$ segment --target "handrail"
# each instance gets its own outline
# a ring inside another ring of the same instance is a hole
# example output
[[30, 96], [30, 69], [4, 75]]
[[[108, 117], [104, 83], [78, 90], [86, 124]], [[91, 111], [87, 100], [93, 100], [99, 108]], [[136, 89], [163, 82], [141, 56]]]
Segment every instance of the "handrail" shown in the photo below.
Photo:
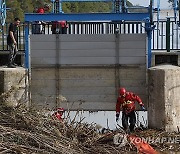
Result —
[[[123, 33], [128, 34], [128, 33], [132, 34], [137, 33], [137, 34], [141, 33], [145, 33], [145, 31], [143, 27], [145, 23], [139, 22], [110, 22], [106, 21], [108, 22], [69, 22], [68, 25], [67, 34], [115, 34], [115, 30], [116, 26], [119, 30], [119, 33]], [[158, 25], [154, 31], [152, 33], [152, 50], [166, 50], [166, 38], [165, 34], [166, 28], [166, 21], [164, 20], [165, 21], [154, 22], [156, 26], [157, 25]], [[180, 50], [180, 41], [179, 37], [180, 29], [175, 29], [175, 21], [171, 21], [170, 24], [171, 33], [170, 36], [170, 50]], [[9, 23], [7, 23], [2, 27], [1, 25], [0, 29], [2, 29], [2, 31], [0, 34], [0, 51], [8, 51], [7, 43], [7, 39]], [[19, 27], [18, 44], [19, 51], [24, 51], [25, 47], [25, 29], [24, 25]], [[43, 34], [52, 34], [51, 27], [51, 23], [46, 23], [43, 27], [44, 29]], [[30, 32], [31, 35], [32, 33], [32, 22], [29, 26]]]

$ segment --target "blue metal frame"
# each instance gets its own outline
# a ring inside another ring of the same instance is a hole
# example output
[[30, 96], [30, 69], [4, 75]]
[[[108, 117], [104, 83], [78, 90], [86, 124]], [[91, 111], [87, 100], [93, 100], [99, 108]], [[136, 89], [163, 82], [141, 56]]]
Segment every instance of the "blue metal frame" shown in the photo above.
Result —
[[0, 0], [0, 22], [2, 26], [4, 26], [6, 18], [6, 5], [5, 0]]
[[30, 63], [29, 50], [29, 25], [25, 27], [25, 67], [29, 69], [30, 67]]
[[51, 13], [47, 14], [25, 14], [25, 20], [26, 22], [41, 21], [59, 21], [63, 20], [70, 21], [113, 21], [111, 20], [119, 21], [123, 20], [128, 21], [142, 21], [145, 19], [150, 18], [150, 17], [149, 13], [86, 13], [80, 14], [82, 13], [76, 14], [58, 13], [56, 14]]
[[110, 2], [114, 3], [115, 0], [59, 0], [57, 3], [55, 0], [51, 0], [51, 1], [53, 4], [53, 13], [55, 13], [56, 11], [54, 6], [56, 6], [54, 5], [58, 3], [59, 5], [59, 11], [58, 12], [63, 13], [62, 7], [62, 3], [65, 2]]
[[148, 68], [151, 67], [151, 59], [152, 55], [151, 50], [151, 44], [152, 36], [152, 32], [155, 28], [155, 25], [152, 26], [149, 19], [146, 19], [145, 22], [145, 31], [147, 32], [148, 42], [148, 61], [147, 66]]
[[173, 0], [173, 6], [174, 14], [175, 22], [177, 22], [177, 15], [179, 10], [179, 6], [178, 2], [179, 4], [178, 0]]
[[[137, 9], [138, 7], [132, 7], [127, 7], [127, 0], [58, 0], [58, 2], [56, 2], [55, 0], [51, 0], [51, 1], [53, 5], [52, 13], [55, 13], [56, 12], [55, 8], [55, 4], [57, 4], [58, 3], [59, 7], [59, 8], [58, 12], [61, 13], [63, 13], [62, 7], [62, 3], [65, 2], [111, 2], [112, 4], [112, 12], [115, 13], [123, 13], [128, 12], [126, 11], [130, 8], [133, 9], [131, 8], [135, 8]], [[117, 9], [116, 4], [117, 1], [118, 3], [118, 10], [115, 9]], [[145, 8], [149, 9], [147, 8], [149, 7], [139, 7], [140, 8], [140, 9]], [[152, 0], [153, 2], [155, 1], [153, 0]], [[159, 1], [161, 0], [157, 0]]]
[[[124, 21], [144, 21], [146, 22], [146, 26], [145, 29], [147, 33], [148, 41], [148, 67], [152, 66], [151, 65], [151, 45], [152, 31], [154, 27], [153, 25], [153, 28], [150, 22], [150, 19], [152, 15], [152, 9], [150, 12], [150, 9], [148, 13], [128, 13], [124, 12], [112, 13], [80, 13], [76, 14], [60, 13], [39, 14], [25, 14], [25, 22], [42, 21], [48, 22], [49, 21], [59, 21], [63, 20], [70, 21]], [[28, 46], [29, 44], [29, 40], [28, 35], [29, 37], [29, 31], [28, 27], [26, 27], [25, 34], [26, 45], [25, 50], [26, 56], [26, 68], [28, 68], [30, 67], [29, 62], [29, 50]], [[76, 2], [80, 0], [62, 0], [62, 2], [69, 1], [71, 1]], [[109, 0], [88, 0], [91, 1], [91, 2], [94, 1], [111, 1]], [[125, 2], [127, 0], [120, 0], [121, 2]], [[82, 0], [82, 2], [87, 1], [87, 0]], [[154, 2], [154, 0], [151, 0], [151, 2]], [[51, 1], [55, 2], [54, 0]], [[115, 2], [115, 0], [112, 1]]]
[[[71, 21], [105, 21], [109, 20], [120, 21], [124, 20], [127, 21], [144, 21], [146, 18], [146, 21], [149, 21], [150, 15], [149, 13], [94, 13], [76, 14], [66, 14], [59, 13], [57, 14], [25, 14], [25, 20], [26, 22], [41, 21], [58, 21], [62, 20]], [[30, 67], [29, 62], [29, 49], [28, 47], [29, 41], [28, 39], [29, 31], [28, 27], [26, 27], [25, 34], [26, 46], [25, 50], [26, 57], [25, 55], [26, 61], [26, 68], [28, 68]], [[148, 67], [152, 66], [151, 65], [151, 43], [151, 29], [149, 29], [147, 30], [148, 34]], [[149, 23], [148, 26], [148, 27], [150, 26], [151, 28], [150, 22], [146, 22]]]
[[157, 21], [159, 21], [160, 17], [160, 0], [157, 0], [157, 11], [156, 9], [157, 13]]

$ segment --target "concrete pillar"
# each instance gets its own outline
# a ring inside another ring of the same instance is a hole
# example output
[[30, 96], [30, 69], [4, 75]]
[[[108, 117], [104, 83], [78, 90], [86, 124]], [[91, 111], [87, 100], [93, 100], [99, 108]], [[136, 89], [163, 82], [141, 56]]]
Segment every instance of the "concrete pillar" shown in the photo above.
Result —
[[168, 132], [177, 131], [179, 131], [180, 127], [180, 75], [180, 67], [176, 66], [168, 65], [160, 65], [162, 66], [157, 66], [153, 67], [148, 70], [149, 97], [148, 110], [148, 122], [149, 128], [160, 129], [162, 129]]
[[4, 105], [10, 107], [14, 107], [18, 105], [18, 103], [28, 103], [28, 93], [27, 86], [28, 88], [27, 75], [27, 70], [19, 67], [20, 68], [0, 68], [0, 105]]

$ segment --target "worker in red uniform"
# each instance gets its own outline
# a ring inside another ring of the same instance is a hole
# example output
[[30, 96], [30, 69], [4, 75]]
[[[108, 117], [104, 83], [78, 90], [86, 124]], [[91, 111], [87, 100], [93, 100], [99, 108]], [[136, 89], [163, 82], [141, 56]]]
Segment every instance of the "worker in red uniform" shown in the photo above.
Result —
[[49, 11], [50, 9], [50, 5], [48, 4], [46, 4], [42, 7], [40, 7], [35, 10], [35, 13], [39, 13], [44, 14], [44, 13]]
[[135, 125], [136, 121], [135, 108], [135, 102], [138, 102], [142, 109], [143, 110], [145, 110], [144, 105], [142, 102], [142, 101], [139, 96], [138, 96], [131, 92], [127, 92], [125, 88], [120, 88], [119, 91], [119, 95], [117, 99], [116, 108], [116, 121], [120, 120], [119, 119], [120, 109], [122, 109], [122, 125], [125, 131], [127, 132], [128, 130], [128, 119], [130, 124], [129, 128], [130, 132], [133, 132], [134, 130]]
[[51, 26], [52, 34], [67, 34], [67, 30], [68, 26], [66, 21], [56, 21], [52, 22], [52, 28]]
[[[44, 33], [45, 29], [45, 25], [46, 23], [42, 21], [35, 21], [32, 25], [32, 34], [40, 34]], [[50, 9], [50, 5], [48, 4], [46, 4], [42, 7], [40, 7], [36, 9], [35, 10], [34, 12], [36, 13], [43, 14], [49, 11]]]
[[63, 122], [63, 118], [62, 117], [64, 112], [64, 108], [57, 108], [57, 110], [53, 113], [52, 117], [53, 115], [53, 118], [59, 120], [61, 122]]

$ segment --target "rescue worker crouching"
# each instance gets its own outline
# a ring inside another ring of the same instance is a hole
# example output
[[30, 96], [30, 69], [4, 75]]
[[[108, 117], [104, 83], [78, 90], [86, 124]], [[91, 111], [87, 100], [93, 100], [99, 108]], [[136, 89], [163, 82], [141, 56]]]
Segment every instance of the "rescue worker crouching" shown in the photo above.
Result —
[[[119, 95], [117, 99], [116, 108], [116, 123], [119, 119], [120, 110], [122, 107], [122, 125], [125, 131], [128, 132], [128, 127], [131, 133], [132, 132], [134, 131], [134, 129], [136, 123], [135, 106], [135, 102], [138, 102], [141, 107], [142, 110], [145, 110], [144, 105], [142, 102], [141, 98], [133, 93], [131, 92], [127, 92], [125, 88], [120, 88], [119, 91]], [[129, 119], [130, 126], [128, 126], [128, 121]]]
[[52, 123], [55, 127], [54, 126], [54, 131], [57, 137], [62, 137], [65, 132], [64, 133], [65, 124], [63, 116], [64, 112], [64, 108], [60, 107], [61, 108], [57, 108], [56, 110], [52, 115], [52, 119], [53, 119]]
[[64, 113], [64, 108], [57, 108], [57, 109], [52, 115], [53, 119], [56, 120], [60, 120], [58, 121], [63, 122], [63, 118], [62, 117]]

